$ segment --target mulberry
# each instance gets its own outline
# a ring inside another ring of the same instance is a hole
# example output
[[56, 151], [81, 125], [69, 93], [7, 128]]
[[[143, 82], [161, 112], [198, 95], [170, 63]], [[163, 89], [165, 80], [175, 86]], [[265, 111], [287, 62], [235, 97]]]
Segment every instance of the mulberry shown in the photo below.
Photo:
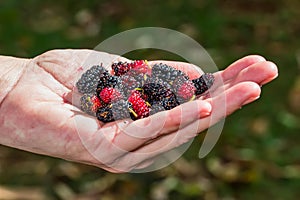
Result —
[[122, 98], [122, 95], [121, 94], [117, 89], [109, 87], [106, 87], [104, 88], [100, 91], [99, 96], [102, 101], [107, 104], [111, 103], [113, 101], [117, 101], [118, 99]]
[[213, 84], [215, 79], [213, 75], [214, 74], [208, 73], [203, 74], [201, 77], [200, 77], [196, 79], [192, 80], [193, 83], [196, 89], [195, 94], [198, 95], [202, 94], [208, 90]]
[[139, 119], [144, 118], [149, 116], [150, 110], [146, 102], [141, 96], [141, 95], [139, 91], [133, 91], [129, 97], [127, 101], [131, 103], [131, 108], [129, 108], [131, 112], [130, 111], [132, 119]]
[[106, 71], [107, 72], [105, 72], [101, 74], [100, 75], [99, 80], [97, 86], [97, 93], [100, 93], [102, 89], [104, 89], [106, 87], [115, 87], [119, 82], [120, 84], [120, 80], [119, 77], [115, 76], [113, 76]]
[[121, 101], [118, 101], [112, 104], [112, 109], [111, 107], [112, 111], [114, 120], [118, 120], [123, 119], [130, 118], [129, 108], [132, 107], [131, 103], [128, 103], [130, 102], [123, 100], [119, 100]]
[[196, 88], [192, 82], [193, 81], [187, 81], [183, 83], [183, 84], [179, 86], [176, 92], [176, 93], [179, 98], [183, 99], [183, 101], [187, 101], [193, 98], [195, 94]]
[[156, 102], [160, 101], [165, 98], [173, 94], [173, 93], [170, 88], [168, 84], [163, 82], [156, 83], [150, 81], [150, 82], [145, 84], [142, 88], [143, 92], [146, 96], [150, 104], [152, 104], [152, 102]]
[[184, 77], [188, 78], [186, 74], [183, 72], [165, 64], [159, 63], [161, 64], [155, 64], [152, 68], [152, 73], [151, 75], [153, 79], [157, 81], [162, 80], [167, 83], [172, 84], [173, 81], [179, 77]]
[[80, 98], [80, 102], [81, 110], [89, 114], [94, 115], [95, 115], [95, 112], [102, 106], [101, 102], [97, 96], [93, 94], [85, 94]]
[[130, 63], [125, 62], [116, 62], [118, 63], [113, 63], [112, 66], [111, 65], [114, 75], [119, 76], [123, 75], [128, 72], [131, 68], [132, 67], [128, 64]]
[[79, 92], [83, 93], [80, 102], [81, 109], [85, 112], [91, 115], [96, 116], [99, 121], [108, 122], [128, 118], [135, 120], [147, 117], [158, 112], [172, 109], [180, 104], [194, 99], [197, 95], [201, 95], [213, 85], [214, 80], [214, 76], [209, 73], [204, 74], [199, 78], [192, 80], [183, 72], [175, 69], [170, 66], [160, 63], [150, 67], [146, 61], [141, 60], [137, 60], [132, 62], [122, 62], [114, 63], [111, 65], [113, 74], [111, 74], [100, 65], [94, 66], [82, 75], [80, 79], [76, 84]]
[[92, 67], [84, 73], [83, 73], [81, 77], [76, 84], [76, 86], [79, 92], [84, 94], [88, 93], [92, 93], [95, 92], [97, 85], [100, 79], [100, 74], [101, 74], [108, 71], [101, 65], [96, 65]]
[[106, 107], [102, 107], [97, 110], [96, 115], [97, 119], [100, 121], [105, 122], [109, 122], [114, 121], [113, 114], [111, 107], [112, 106], [104, 106]]

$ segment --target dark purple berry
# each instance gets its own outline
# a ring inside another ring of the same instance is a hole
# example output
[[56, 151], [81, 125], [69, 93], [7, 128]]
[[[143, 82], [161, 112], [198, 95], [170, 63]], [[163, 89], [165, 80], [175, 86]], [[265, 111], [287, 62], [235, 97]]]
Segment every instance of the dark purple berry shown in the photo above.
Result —
[[97, 119], [100, 121], [105, 122], [109, 122], [114, 121], [113, 114], [111, 107], [112, 106], [105, 106], [107, 107], [102, 107], [97, 110], [96, 115]]
[[89, 93], [94, 93], [96, 90], [98, 83], [100, 79], [100, 74], [101, 74], [108, 71], [101, 65], [97, 65], [93, 66], [84, 73], [83, 73], [81, 77], [76, 84], [76, 86], [79, 92], [84, 94]]
[[207, 91], [213, 84], [215, 79], [213, 75], [214, 74], [208, 73], [203, 74], [201, 77], [200, 77], [196, 79], [192, 80], [193, 83], [196, 89], [195, 93], [196, 95], [200, 95]]

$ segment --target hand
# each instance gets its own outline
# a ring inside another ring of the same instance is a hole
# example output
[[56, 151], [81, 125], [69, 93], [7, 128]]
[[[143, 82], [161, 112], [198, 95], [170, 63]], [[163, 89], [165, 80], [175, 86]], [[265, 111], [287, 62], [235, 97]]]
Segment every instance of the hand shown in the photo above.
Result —
[[[199, 133], [241, 107], [259, 98], [261, 90], [260, 86], [269, 82], [277, 76], [277, 70], [276, 65], [259, 56], [247, 56], [237, 61], [224, 70], [215, 73], [216, 82], [211, 90], [210, 95], [204, 98], [183, 104], [171, 110], [158, 113], [147, 118], [135, 121], [129, 119], [103, 124], [93, 117], [85, 114], [72, 104], [72, 101], [66, 101], [72, 92], [75, 84], [82, 72], [82, 66], [87, 67], [101, 63], [105, 66], [109, 66], [114, 61], [126, 59], [115, 55], [87, 50], [52, 50], [31, 60], [26, 61], [26, 68], [17, 84], [0, 105], [0, 128], [1, 144], [36, 153], [52, 156], [96, 166], [112, 172], [123, 172], [146, 167], [154, 162], [155, 157], [165, 152], [189, 141]], [[190, 64], [184, 63], [164, 61], [168, 64], [183, 70], [193, 79], [200, 75], [198, 68]], [[223, 109], [227, 112], [217, 112]]]

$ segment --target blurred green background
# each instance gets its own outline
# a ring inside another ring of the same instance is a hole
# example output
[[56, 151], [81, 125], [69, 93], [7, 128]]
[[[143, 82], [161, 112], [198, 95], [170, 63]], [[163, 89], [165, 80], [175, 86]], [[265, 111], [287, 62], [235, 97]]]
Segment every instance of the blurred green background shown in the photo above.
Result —
[[[192, 37], [208, 50], [218, 67], [222, 69], [235, 60], [249, 54], [261, 54], [278, 65], [280, 76], [274, 81], [264, 87], [261, 99], [245, 107], [227, 118], [223, 132], [216, 146], [208, 156], [201, 160], [197, 157], [203, 136], [197, 137], [185, 155], [173, 164], [161, 170], [144, 174], [112, 174], [97, 168], [33, 154], [0, 146], [0, 199], [44, 199], [48, 200], [63, 199], [91, 200], [96, 199], [112, 200], [133, 199], [139, 200], [148, 199], [158, 200], [175, 199], [232, 200], [299, 199], [300, 193], [300, 80], [299, 72], [300, 62], [300, 0], [191, 0], [183, 1], [167, 0], [163, 1], [137, 0], [120, 1], [114, 0], [62, 1], [13, 0], [7, 1], [1, 0], [0, 5], [0, 54], [24, 57], [33, 57], [51, 49], [64, 48], [94, 48], [98, 43], [115, 34], [128, 29], [147, 26], [157, 26], [177, 30]], [[178, 59], [174, 55], [147, 51], [126, 55], [134, 59]]]

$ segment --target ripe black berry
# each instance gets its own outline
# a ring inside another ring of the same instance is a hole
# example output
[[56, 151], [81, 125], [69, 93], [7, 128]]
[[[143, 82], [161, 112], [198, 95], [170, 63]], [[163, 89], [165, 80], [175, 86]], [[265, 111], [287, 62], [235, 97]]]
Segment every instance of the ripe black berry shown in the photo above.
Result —
[[203, 74], [201, 77], [200, 77], [196, 79], [192, 80], [193, 83], [196, 89], [195, 94], [198, 95], [202, 94], [208, 90], [213, 84], [215, 79], [213, 75], [214, 74], [208, 73]]
[[99, 94], [103, 88], [104, 89], [106, 87], [115, 87], [120, 81], [119, 77], [115, 76], [114, 76], [110, 74], [107, 71], [105, 72], [101, 74], [100, 73], [100, 77], [97, 85], [97, 93]]
[[112, 104], [112, 108], [111, 108], [113, 115], [114, 120], [118, 120], [123, 119], [130, 118], [129, 108], [132, 106], [130, 102], [123, 100], [119, 100], [121, 101], [118, 101]]
[[94, 115], [98, 108], [102, 106], [102, 105], [99, 99], [96, 95], [92, 94], [85, 94], [80, 98], [80, 102], [81, 110], [87, 113], [87, 114]]
[[114, 121], [113, 114], [111, 107], [112, 106], [104, 106], [106, 107], [102, 107], [97, 110], [96, 115], [97, 119], [103, 122], [109, 122]]
[[116, 62], [118, 63], [113, 63], [112, 66], [111, 65], [114, 75], [119, 76], [123, 75], [128, 72], [131, 68], [130, 64], [126, 62]]
[[172, 80], [173, 81], [179, 77], [187, 77], [185, 73], [172, 67], [165, 64], [159, 63], [161, 64], [155, 64], [152, 68], [152, 75], [151, 73], [152, 79], [158, 80], [162, 80], [167, 83], [172, 84]]
[[176, 96], [173, 94], [165, 98], [161, 101], [161, 105], [167, 110], [169, 110], [176, 107], [176, 106], [180, 105], [178, 101], [177, 100]]
[[153, 102], [158, 102], [167, 97], [173, 94], [173, 93], [170, 88], [168, 84], [164, 82], [161, 81], [157, 83], [155, 82], [150, 81], [150, 82], [143, 85], [142, 90], [143, 88], [143, 92], [146, 96], [147, 98], [147, 102], [148, 100], [151, 105], [152, 103]]
[[97, 85], [100, 79], [99, 75], [102, 73], [107, 72], [107, 70], [101, 65], [96, 65], [92, 67], [83, 74], [76, 84], [76, 86], [79, 92], [84, 94], [87, 93], [91, 93], [95, 92]]

